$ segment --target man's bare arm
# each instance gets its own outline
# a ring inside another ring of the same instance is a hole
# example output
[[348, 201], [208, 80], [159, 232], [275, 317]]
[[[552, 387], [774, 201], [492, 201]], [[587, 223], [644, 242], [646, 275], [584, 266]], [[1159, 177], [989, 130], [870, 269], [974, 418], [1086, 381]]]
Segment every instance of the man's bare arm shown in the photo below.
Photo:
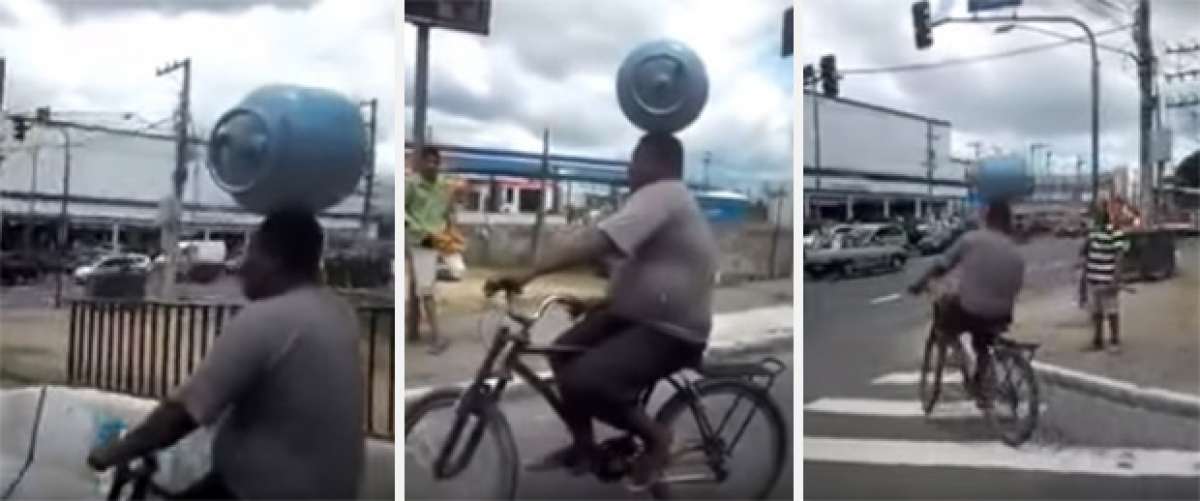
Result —
[[539, 277], [574, 267], [594, 262], [603, 257], [619, 252], [615, 244], [610, 240], [608, 236], [598, 229], [589, 228], [578, 238], [572, 239], [570, 244], [560, 248], [549, 250], [546, 256], [539, 260], [532, 271], [523, 276], [522, 283], [527, 283]]

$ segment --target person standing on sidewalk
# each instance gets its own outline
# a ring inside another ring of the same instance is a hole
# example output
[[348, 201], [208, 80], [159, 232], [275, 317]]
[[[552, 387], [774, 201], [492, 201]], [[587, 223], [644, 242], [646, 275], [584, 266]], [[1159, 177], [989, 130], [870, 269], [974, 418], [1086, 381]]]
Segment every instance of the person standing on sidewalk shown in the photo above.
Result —
[[1108, 212], [1101, 205], [1096, 211], [1096, 222], [1081, 251], [1087, 288], [1088, 308], [1092, 318], [1094, 335], [1090, 349], [1095, 351], [1104, 350], [1103, 333], [1104, 321], [1107, 317], [1110, 332], [1111, 350], [1115, 352], [1120, 348], [1119, 326], [1119, 298], [1122, 285], [1121, 260], [1128, 247], [1124, 233], [1112, 225]]
[[416, 296], [417, 315], [423, 309], [431, 330], [430, 353], [440, 353], [448, 343], [440, 336], [435, 296], [439, 252], [437, 248], [438, 240], [454, 222], [453, 201], [455, 186], [451, 181], [440, 175], [441, 154], [435, 147], [427, 146], [420, 153], [414, 176], [407, 178], [405, 184], [405, 248], [410, 272], [409, 279], [413, 285], [411, 289]]

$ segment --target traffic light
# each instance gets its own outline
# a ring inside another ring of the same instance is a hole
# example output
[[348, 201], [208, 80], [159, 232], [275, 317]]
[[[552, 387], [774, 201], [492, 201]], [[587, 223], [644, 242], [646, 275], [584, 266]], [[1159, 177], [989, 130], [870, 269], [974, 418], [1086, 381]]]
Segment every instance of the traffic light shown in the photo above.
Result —
[[13, 137], [16, 141], [20, 142], [24, 141], [25, 137], [31, 126], [26, 117], [14, 116], [12, 118], [14, 128], [13, 133]]
[[814, 68], [811, 64], [807, 64], [803, 66], [803, 76], [802, 83], [803, 87], [807, 88], [815, 83], [816, 79], [816, 72]]
[[832, 97], [837, 97], [839, 92], [838, 83], [839, 76], [837, 71], [835, 55], [823, 55], [819, 61], [822, 90], [825, 95]]
[[915, 44], [918, 49], [926, 49], [932, 45], [930, 11], [930, 6], [928, 1], [917, 1], [912, 6], [912, 13], [915, 35]]

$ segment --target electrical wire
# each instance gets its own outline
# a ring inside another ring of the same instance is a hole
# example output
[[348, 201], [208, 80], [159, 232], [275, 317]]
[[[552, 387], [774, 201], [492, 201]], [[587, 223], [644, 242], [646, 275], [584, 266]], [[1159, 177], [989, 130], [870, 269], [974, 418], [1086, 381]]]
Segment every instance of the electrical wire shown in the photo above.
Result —
[[[920, 63], [878, 68], [854, 69], [843, 70], [838, 73], [845, 75], [862, 74], [895, 73], [913, 71], [922, 71], [989, 61], [1006, 58], [1053, 49], [1083, 41], [1087, 37], [1079, 37], [1063, 41], [1031, 46], [1018, 49], [971, 57], [950, 59], [931, 63]], [[1121, 26], [1095, 33], [1097, 37], [1125, 30], [1130, 26]]]

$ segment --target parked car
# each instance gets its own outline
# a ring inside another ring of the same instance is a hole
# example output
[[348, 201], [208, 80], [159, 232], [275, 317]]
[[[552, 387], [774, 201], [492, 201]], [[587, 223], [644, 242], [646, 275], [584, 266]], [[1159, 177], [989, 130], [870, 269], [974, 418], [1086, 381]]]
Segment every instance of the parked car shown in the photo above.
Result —
[[113, 272], [127, 269], [144, 272], [148, 272], [151, 266], [151, 261], [149, 257], [141, 254], [116, 254], [103, 257], [89, 265], [80, 266], [74, 270], [73, 276], [77, 284], [84, 284], [92, 277], [98, 274]]
[[908, 252], [903, 246], [890, 243], [877, 234], [877, 229], [862, 228], [854, 231], [847, 236], [847, 246], [839, 249], [816, 249], [806, 252], [804, 266], [806, 272], [815, 278], [833, 277], [846, 278], [868, 271], [881, 270], [899, 271], [905, 266], [908, 258]]
[[877, 240], [881, 243], [887, 245], [893, 245], [903, 248], [909, 245], [909, 239], [903, 228], [898, 225], [887, 223], [881, 224], [865, 224], [858, 226], [855, 230], [856, 236], [854, 238], [860, 242], [866, 242]]
[[947, 229], [934, 232], [926, 236], [919, 241], [916, 246], [921, 255], [927, 255], [940, 254], [950, 247], [960, 234], [952, 230]]
[[36, 281], [42, 275], [42, 267], [33, 255], [16, 251], [0, 252], [0, 284], [7, 285]]

